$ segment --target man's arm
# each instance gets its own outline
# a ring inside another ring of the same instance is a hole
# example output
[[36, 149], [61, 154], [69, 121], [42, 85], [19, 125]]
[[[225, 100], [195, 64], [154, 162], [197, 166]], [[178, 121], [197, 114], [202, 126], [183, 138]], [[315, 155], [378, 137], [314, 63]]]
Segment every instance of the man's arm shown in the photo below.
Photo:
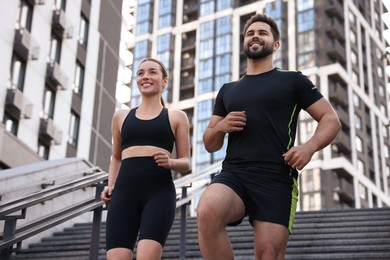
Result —
[[246, 118], [245, 111], [238, 111], [230, 112], [226, 117], [222, 117], [214, 115], [211, 118], [208, 126], [205, 131], [203, 136], [203, 140], [206, 150], [211, 153], [217, 151], [223, 147], [224, 138], [226, 133], [242, 131], [246, 124]]
[[322, 98], [307, 108], [306, 111], [310, 114], [312, 118], [318, 122], [316, 129], [312, 137], [304, 144], [299, 146], [293, 147], [283, 155], [286, 162], [289, 165], [293, 168], [300, 170], [307, 165], [311, 158], [314, 153], [322, 149], [331, 143], [335, 138], [339, 132], [341, 128], [341, 124], [338, 117], [336, 113], [329, 102], [324, 98]]

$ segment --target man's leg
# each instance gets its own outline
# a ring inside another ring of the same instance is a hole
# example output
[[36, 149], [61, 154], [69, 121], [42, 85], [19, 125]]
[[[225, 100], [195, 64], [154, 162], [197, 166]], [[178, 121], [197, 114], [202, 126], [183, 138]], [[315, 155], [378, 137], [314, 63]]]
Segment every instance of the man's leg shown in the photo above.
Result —
[[255, 220], [253, 224], [254, 224], [254, 233], [255, 255], [255, 260], [285, 260], [285, 253], [287, 245], [289, 235], [289, 231], [285, 226], [278, 224], [268, 222], [258, 221]]
[[224, 184], [214, 183], [207, 187], [207, 188], [202, 195], [198, 205], [197, 213], [199, 245], [202, 255], [205, 260], [233, 260], [234, 256], [230, 241], [227, 232], [225, 228], [228, 223], [232, 223], [242, 218], [245, 213], [245, 207], [240, 197], [230, 188]]

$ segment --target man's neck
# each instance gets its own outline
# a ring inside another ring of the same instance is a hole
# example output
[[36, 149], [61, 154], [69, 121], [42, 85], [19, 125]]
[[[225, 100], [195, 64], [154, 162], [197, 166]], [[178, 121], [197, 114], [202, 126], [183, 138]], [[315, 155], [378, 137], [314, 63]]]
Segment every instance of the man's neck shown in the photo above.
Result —
[[269, 56], [262, 59], [258, 59], [256, 60], [247, 58], [247, 75], [254, 75], [259, 74], [270, 71], [271, 70], [274, 68], [273, 64], [272, 55]]

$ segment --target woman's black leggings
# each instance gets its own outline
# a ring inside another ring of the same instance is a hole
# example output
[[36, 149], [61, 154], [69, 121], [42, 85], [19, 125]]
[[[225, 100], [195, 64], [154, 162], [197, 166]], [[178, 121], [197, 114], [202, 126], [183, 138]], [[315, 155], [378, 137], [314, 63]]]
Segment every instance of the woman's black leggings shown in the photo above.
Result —
[[172, 179], [171, 171], [162, 167], [158, 166], [152, 157], [133, 157], [122, 160], [119, 172], [108, 209], [107, 216], [106, 239], [106, 246], [107, 250], [115, 248], [128, 248], [133, 251], [139, 231], [139, 240], [146, 239], [150, 239], [159, 242], [163, 247], [173, 223], [175, 215], [176, 203], [176, 191]]

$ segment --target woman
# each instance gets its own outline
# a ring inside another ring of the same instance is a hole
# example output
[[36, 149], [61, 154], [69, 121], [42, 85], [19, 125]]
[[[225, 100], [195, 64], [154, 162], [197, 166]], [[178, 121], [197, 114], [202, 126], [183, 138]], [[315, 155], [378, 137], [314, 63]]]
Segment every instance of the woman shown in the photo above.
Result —
[[[143, 99], [139, 106], [130, 110], [119, 110], [113, 115], [112, 124], [113, 143], [112, 150], [112, 156], [109, 168], [108, 185], [101, 194], [102, 201], [108, 205], [106, 239], [108, 260], [133, 259], [133, 251], [139, 231], [139, 240], [137, 246], [137, 259], [161, 259], [163, 247], [174, 220], [176, 205], [176, 193], [172, 179], [171, 170], [185, 172], [189, 170], [190, 143], [189, 138], [189, 124], [187, 116], [183, 111], [165, 109], [162, 101], [162, 92], [168, 81], [168, 75], [165, 66], [159, 61], [151, 58], [147, 58], [140, 62], [136, 77], [138, 87]], [[172, 158], [174, 144], [176, 148], [176, 158]]]

